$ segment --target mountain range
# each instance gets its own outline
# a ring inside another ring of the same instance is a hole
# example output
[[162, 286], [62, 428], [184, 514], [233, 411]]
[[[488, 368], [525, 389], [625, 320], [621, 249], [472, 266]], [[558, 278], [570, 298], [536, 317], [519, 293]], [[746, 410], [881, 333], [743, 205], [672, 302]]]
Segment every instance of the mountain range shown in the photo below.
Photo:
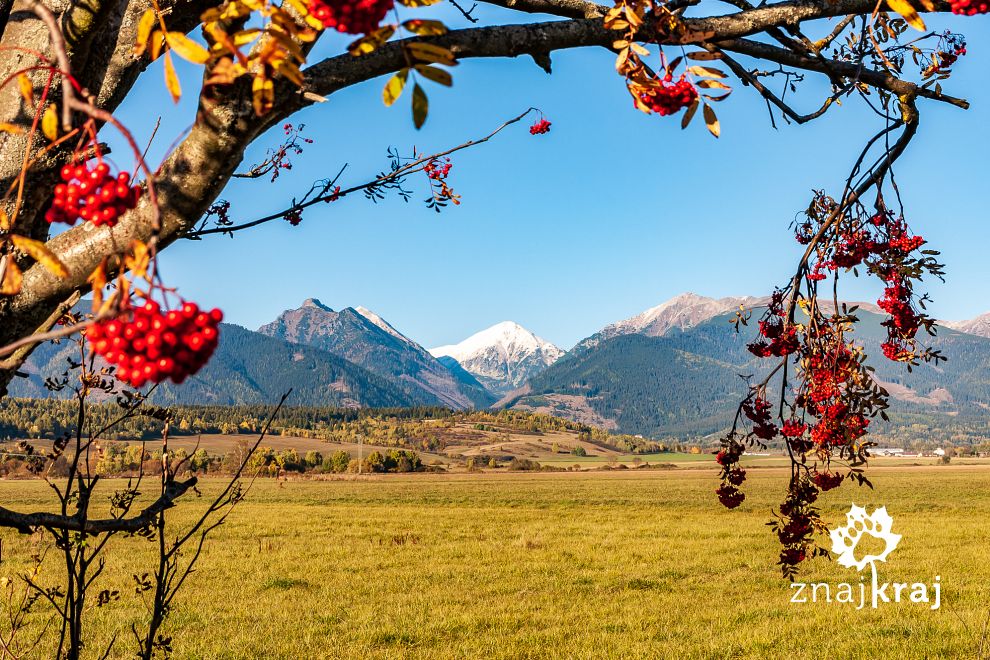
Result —
[[[180, 387], [164, 383], [153, 395], [157, 402], [233, 404], [270, 402], [292, 387], [294, 404], [369, 407], [424, 405], [464, 408], [506, 407], [550, 413], [615, 430], [652, 436], [709, 434], [725, 427], [746, 387], [744, 376], [758, 375], [765, 366], [745, 349], [754, 331], [746, 327], [737, 335], [729, 321], [739, 309], [751, 309], [756, 317], [766, 298], [738, 297], [716, 299], [685, 293], [632, 317], [604, 327], [566, 352], [512, 321], [501, 322], [455, 344], [426, 349], [373, 312], [360, 306], [336, 311], [312, 298], [255, 331], [223, 323], [220, 346], [206, 367]], [[929, 343], [950, 358], [936, 367], [924, 364], [909, 372], [901, 365], [871, 358], [878, 378], [891, 393], [897, 410], [962, 419], [990, 417], [990, 313], [968, 321], [944, 322]], [[59, 375], [78, 351], [71, 342], [39, 345], [23, 368], [27, 377], [15, 379], [10, 388], [12, 396], [53, 396], [44, 386], [45, 378]], [[883, 338], [882, 315], [875, 305], [862, 304], [857, 338], [874, 357]]]
[[455, 373], [441, 363], [425, 349], [399, 332], [379, 316], [364, 308], [345, 308], [337, 312], [311, 297], [299, 308], [285, 311], [275, 321], [259, 328], [258, 333], [294, 344], [318, 348], [362, 367], [372, 373], [388, 380], [407, 393], [412, 405], [438, 405], [459, 409], [489, 406], [496, 398], [476, 380], [463, 373]]
[[514, 322], [505, 321], [477, 333], [457, 344], [431, 348], [430, 353], [439, 358], [451, 358], [473, 375], [493, 393], [504, 394], [522, 385], [528, 380], [550, 366], [564, 355], [564, 351]]

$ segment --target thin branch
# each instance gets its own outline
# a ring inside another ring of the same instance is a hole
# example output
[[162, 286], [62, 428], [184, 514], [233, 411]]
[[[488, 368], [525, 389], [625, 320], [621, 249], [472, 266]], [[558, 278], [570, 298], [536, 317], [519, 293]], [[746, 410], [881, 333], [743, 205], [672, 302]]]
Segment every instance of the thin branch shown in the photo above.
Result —
[[[212, 234], [229, 234], [283, 218], [290, 212], [299, 211], [319, 203], [333, 201], [354, 193], [377, 187], [383, 184], [394, 182], [423, 169], [425, 165], [432, 161], [462, 150], [485, 143], [493, 138], [509, 126], [519, 122], [536, 109], [530, 108], [519, 115], [504, 122], [495, 129], [483, 137], [465, 142], [455, 147], [413, 160], [395, 170], [367, 182], [342, 190], [334, 192], [331, 186], [322, 186], [323, 193], [294, 205], [287, 209], [240, 225], [224, 226], [196, 231], [183, 235], [184, 238], [195, 239]], [[310, 188], [311, 193], [316, 186]]]

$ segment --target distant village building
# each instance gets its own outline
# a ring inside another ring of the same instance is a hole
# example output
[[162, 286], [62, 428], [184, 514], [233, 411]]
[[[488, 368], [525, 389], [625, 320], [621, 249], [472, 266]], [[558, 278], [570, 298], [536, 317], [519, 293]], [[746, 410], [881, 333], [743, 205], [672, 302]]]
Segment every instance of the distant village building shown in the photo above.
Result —
[[941, 457], [946, 455], [946, 454], [945, 450], [941, 448], [938, 448], [933, 451], [933, 455]]
[[904, 456], [905, 452], [903, 448], [881, 447], [875, 447], [870, 450], [870, 453], [875, 456]]

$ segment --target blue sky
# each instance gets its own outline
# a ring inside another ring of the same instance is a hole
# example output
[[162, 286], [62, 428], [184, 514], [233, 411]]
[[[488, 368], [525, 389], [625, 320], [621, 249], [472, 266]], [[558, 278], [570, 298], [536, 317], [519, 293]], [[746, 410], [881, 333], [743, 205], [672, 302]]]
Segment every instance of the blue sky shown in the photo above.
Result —
[[[375, 206], [359, 196], [309, 210], [298, 228], [279, 221], [238, 235], [177, 244], [162, 254], [163, 274], [186, 298], [225, 309], [228, 320], [253, 329], [312, 296], [335, 308], [363, 305], [379, 313], [407, 335], [428, 346], [455, 342], [498, 321], [512, 319], [565, 348], [609, 323], [637, 313], [685, 290], [711, 296], [764, 295], [789, 275], [799, 251], [787, 227], [815, 188], [837, 189], [866, 138], [876, 131], [879, 120], [854, 99], [810, 125], [770, 127], [764, 102], [734, 80], [734, 95], [718, 106], [723, 137], [712, 140], [700, 122], [681, 132], [678, 118], [647, 117], [634, 110], [608, 52], [584, 49], [554, 55], [550, 77], [528, 59], [465, 61], [455, 69], [453, 90], [426, 83], [432, 109], [422, 131], [413, 129], [407, 95], [389, 109], [381, 103], [382, 79], [346, 90], [293, 118], [315, 142], [274, 185], [262, 180], [236, 182], [224, 193], [240, 222], [284, 208], [288, 199], [347, 163], [344, 186], [361, 182], [387, 167], [386, 147], [432, 152], [480, 136], [529, 107], [539, 107], [554, 124], [550, 135], [531, 137], [525, 125], [514, 126], [489, 143], [456, 155], [449, 181], [464, 202], [438, 215], [418, 201], [406, 204], [394, 198]], [[923, 100], [921, 131], [896, 170], [912, 227], [943, 252], [949, 271], [946, 285], [932, 283], [933, 313], [940, 318], [969, 318], [990, 309], [989, 228], [984, 200], [990, 132], [990, 93], [985, 86], [990, 30], [987, 18], [946, 18], [928, 23], [935, 29], [949, 27], [968, 36], [968, 50], [945, 91], [970, 99], [974, 108], [964, 111]], [[187, 97], [175, 108], [165, 95], [160, 68], [149, 69], [119, 114], [141, 141], [148, 139], [159, 109], [166, 114], [151, 153], [153, 164], [191, 122], [198, 70], [180, 67]], [[258, 162], [282, 137], [276, 130], [259, 139], [244, 163]], [[847, 298], [875, 300], [879, 291], [876, 282], [849, 283]], [[825, 90], [820, 80], [807, 81], [798, 106], [808, 111]], [[321, 45], [317, 55], [334, 53], [343, 41], [336, 38]], [[506, 13], [480, 15], [505, 21]], [[426, 195], [418, 183], [416, 201]]]

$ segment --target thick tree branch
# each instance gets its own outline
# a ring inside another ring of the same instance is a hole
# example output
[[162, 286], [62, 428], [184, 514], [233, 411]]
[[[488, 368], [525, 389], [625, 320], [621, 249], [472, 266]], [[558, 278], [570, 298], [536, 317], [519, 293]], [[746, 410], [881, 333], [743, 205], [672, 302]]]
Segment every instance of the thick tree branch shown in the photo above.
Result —
[[31, 533], [38, 528], [63, 531], [84, 532], [88, 534], [102, 534], [112, 532], [134, 533], [150, 526], [158, 514], [174, 506], [176, 500], [197, 484], [197, 477], [192, 477], [185, 481], [172, 481], [166, 488], [162, 495], [150, 505], [133, 517], [90, 520], [77, 517], [45, 512], [21, 513], [0, 507], [0, 527], [8, 527], [16, 529], [22, 533]]
[[871, 86], [886, 90], [898, 96], [916, 96], [947, 103], [965, 109], [970, 108], [967, 100], [942, 94], [901, 79], [890, 73], [862, 67], [854, 63], [802, 56], [785, 49], [760, 42], [744, 39], [718, 40], [715, 45], [724, 50], [735, 52], [755, 58], [775, 62], [782, 65], [822, 73], [834, 79], [842, 78], [859, 81]]

